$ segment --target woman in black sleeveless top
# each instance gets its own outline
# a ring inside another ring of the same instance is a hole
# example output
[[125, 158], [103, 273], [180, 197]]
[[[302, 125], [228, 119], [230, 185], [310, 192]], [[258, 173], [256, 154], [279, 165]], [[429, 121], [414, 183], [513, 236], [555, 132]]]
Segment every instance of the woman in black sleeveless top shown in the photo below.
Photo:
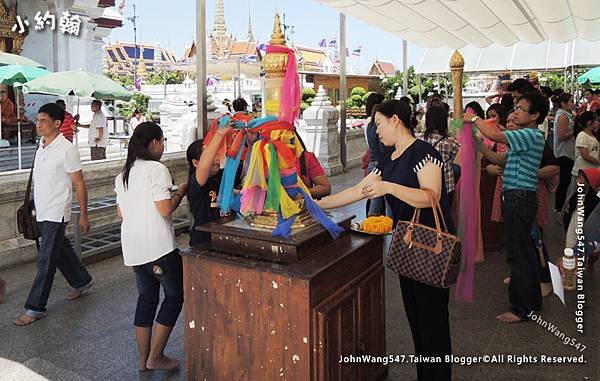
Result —
[[[411, 219], [415, 208], [424, 208], [421, 213], [421, 223], [435, 228], [430, 199], [424, 189], [431, 189], [437, 195], [450, 232], [455, 233], [449, 207], [450, 203], [445, 188], [442, 172], [442, 159], [438, 151], [426, 142], [415, 138], [410, 126], [410, 106], [403, 101], [391, 100], [381, 104], [375, 115], [378, 135], [384, 145], [396, 148], [386, 153], [380, 160], [376, 168], [358, 184], [339, 193], [317, 202], [323, 209], [332, 209], [347, 205], [366, 198], [371, 199], [384, 196], [391, 207], [394, 222]], [[418, 381], [451, 381], [451, 364], [445, 362], [445, 356], [451, 354], [451, 346], [448, 305], [449, 299], [449, 289], [436, 288], [399, 275], [402, 295], [408, 321], [411, 329], [416, 355], [441, 357], [442, 363], [417, 364]]]

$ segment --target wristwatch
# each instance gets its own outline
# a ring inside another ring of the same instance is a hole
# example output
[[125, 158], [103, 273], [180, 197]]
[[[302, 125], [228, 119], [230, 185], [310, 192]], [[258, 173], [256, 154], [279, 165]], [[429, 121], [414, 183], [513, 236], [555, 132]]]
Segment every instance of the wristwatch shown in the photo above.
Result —
[[472, 123], [475, 123], [478, 118], [479, 120], [479, 116], [475, 115], [477, 116], [474, 116], [471, 120]]

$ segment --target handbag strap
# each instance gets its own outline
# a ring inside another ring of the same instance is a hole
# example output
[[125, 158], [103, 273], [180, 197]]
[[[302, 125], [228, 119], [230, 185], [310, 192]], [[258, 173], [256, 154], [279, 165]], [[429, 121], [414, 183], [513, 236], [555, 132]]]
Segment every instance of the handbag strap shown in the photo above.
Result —
[[27, 187], [24, 200], [24, 204], [28, 202], [30, 199], [31, 194], [32, 178], [34, 167], [36, 154], [39, 147], [39, 143], [38, 143], [35, 150], [34, 154], [31, 168]]
[[[436, 227], [437, 233], [441, 233], [443, 227], [443, 231], [447, 233], [448, 231], [447, 225], [445, 221], [444, 215], [440, 205], [433, 191], [429, 189], [421, 189], [426, 192], [430, 200], [431, 206]], [[420, 222], [421, 208], [415, 208], [415, 209], [411, 223], [415, 224]], [[439, 216], [441, 216], [442, 227], [440, 225], [440, 220]], [[437, 214], [439, 210], [439, 215]]]

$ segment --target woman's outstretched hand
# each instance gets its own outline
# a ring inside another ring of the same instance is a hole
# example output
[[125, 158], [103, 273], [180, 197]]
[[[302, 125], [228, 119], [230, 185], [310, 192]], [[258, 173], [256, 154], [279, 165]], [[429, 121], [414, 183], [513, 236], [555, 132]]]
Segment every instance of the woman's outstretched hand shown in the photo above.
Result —
[[388, 183], [380, 180], [376, 180], [363, 186], [362, 190], [362, 195], [366, 198], [372, 199], [377, 198], [383, 196], [388, 193], [387, 188]]

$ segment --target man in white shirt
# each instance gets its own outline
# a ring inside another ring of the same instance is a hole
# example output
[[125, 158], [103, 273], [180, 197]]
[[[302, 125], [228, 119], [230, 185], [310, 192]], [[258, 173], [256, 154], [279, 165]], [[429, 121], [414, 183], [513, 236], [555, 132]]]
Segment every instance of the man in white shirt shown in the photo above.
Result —
[[91, 104], [91, 111], [94, 113], [91, 121], [89, 125], [76, 124], [80, 127], [89, 129], [88, 140], [91, 151], [91, 160], [99, 160], [106, 159], [106, 148], [108, 145], [108, 134], [107, 119], [101, 110], [102, 102], [99, 100], [93, 100]]
[[34, 199], [37, 221], [41, 236], [37, 260], [37, 273], [25, 305], [26, 310], [14, 324], [24, 326], [46, 316], [46, 307], [56, 270], [59, 269], [73, 290], [66, 294], [66, 300], [75, 300], [92, 286], [92, 278], [79, 259], [65, 233], [65, 229], [71, 215], [72, 189], [74, 185], [80, 207], [80, 216], [79, 227], [84, 234], [90, 231], [87, 209], [87, 192], [78, 150], [60, 132], [60, 127], [64, 119], [64, 108], [54, 103], [49, 103], [40, 108], [37, 115], [37, 132], [41, 137], [40, 144], [35, 156], [33, 171]]

